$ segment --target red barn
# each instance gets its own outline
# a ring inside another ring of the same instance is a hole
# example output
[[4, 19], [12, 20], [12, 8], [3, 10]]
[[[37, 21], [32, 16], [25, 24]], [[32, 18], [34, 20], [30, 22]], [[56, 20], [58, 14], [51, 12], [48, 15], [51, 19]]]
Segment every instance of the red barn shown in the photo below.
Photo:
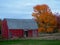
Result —
[[37, 24], [34, 19], [4, 19], [2, 22], [2, 37], [6, 39], [7, 39], [15, 37], [34, 37], [38, 36], [38, 29]]

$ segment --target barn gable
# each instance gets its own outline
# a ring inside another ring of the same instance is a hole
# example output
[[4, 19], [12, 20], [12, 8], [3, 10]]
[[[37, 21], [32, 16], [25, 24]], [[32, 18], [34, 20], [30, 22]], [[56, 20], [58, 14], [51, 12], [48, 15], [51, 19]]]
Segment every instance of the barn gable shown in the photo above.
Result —
[[8, 29], [38, 29], [36, 21], [33, 19], [6, 19], [7, 21]]

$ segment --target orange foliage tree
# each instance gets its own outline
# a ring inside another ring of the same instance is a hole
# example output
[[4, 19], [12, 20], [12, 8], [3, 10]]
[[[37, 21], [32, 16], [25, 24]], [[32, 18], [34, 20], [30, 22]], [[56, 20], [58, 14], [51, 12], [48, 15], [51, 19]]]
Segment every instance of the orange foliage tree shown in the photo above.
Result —
[[38, 5], [34, 6], [33, 10], [34, 8], [34, 13], [33, 11], [32, 15], [36, 21], [38, 25], [38, 32], [53, 32], [56, 27], [57, 23], [56, 18], [53, 14], [48, 6], [49, 5], [44, 4], [42, 5]]

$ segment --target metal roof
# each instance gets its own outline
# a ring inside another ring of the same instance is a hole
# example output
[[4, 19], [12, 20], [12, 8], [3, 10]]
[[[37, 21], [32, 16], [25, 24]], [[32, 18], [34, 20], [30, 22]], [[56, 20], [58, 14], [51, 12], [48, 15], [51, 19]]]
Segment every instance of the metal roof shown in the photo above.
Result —
[[38, 29], [38, 27], [36, 21], [33, 19], [5, 19], [7, 20], [7, 24], [9, 29]]

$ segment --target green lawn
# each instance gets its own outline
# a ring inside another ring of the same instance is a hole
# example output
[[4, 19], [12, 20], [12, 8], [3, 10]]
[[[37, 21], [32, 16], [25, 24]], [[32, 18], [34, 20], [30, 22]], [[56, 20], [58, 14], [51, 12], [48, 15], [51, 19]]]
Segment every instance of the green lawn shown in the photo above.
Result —
[[0, 41], [0, 45], [60, 45], [60, 41], [58, 40], [36, 40], [28, 39], [26, 40], [12, 40], [4, 41]]

